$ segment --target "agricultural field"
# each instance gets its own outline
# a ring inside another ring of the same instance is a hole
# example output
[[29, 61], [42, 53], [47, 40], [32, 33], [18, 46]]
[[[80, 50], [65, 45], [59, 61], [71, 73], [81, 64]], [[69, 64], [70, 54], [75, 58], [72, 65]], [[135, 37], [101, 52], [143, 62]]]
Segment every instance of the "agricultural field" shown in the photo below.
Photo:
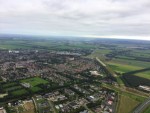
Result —
[[148, 79], [150, 79], [150, 71], [144, 71], [146, 72], [136, 73], [135, 76], [137, 76], [142, 77]]
[[126, 65], [131, 66], [137, 67], [146, 68], [150, 67], [150, 62], [147, 62], [135, 60], [121, 59], [114, 58], [113, 60], [107, 62], [108, 64], [114, 62], [118, 64]]
[[[128, 113], [132, 112], [132, 111], [139, 103], [139, 101], [133, 99], [127, 96], [121, 95], [119, 104], [118, 109], [118, 113]], [[130, 103], [130, 104], [129, 105], [129, 103]]]
[[142, 69], [142, 67], [135, 66], [124, 64], [113, 62], [107, 62], [108, 66], [114, 70], [115, 71], [121, 73], [123, 73], [136, 70]]
[[[128, 72], [142, 69], [147, 68], [149, 68], [150, 66], [150, 62], [144, 61], [143, 62], [142, 59], [143, 57], [143, 61], [146, 58], [150, 58], [150, 51], [148, 50], [143, 51], [141, 50], [134, 49], [128, 48], [124, 48], [120, 47], [119, 50], [113, 49], [108, 47], [106, 48], [95, 49], [91, 54], [86, 57], [90, 58], [94, 58], [98, 57], [99, 58], [108, 66], [115, 72], [122, 74]], [[150, 79], [150, 72], [148, 71], [146, 72], [136, 73], [135, 76], [138, 76], [143, 78]], [[107, 57], [110, 54], [111, 55], [115, 55], [115, 50], [116, 52], [118, 51], [130, 51], [126, 53], [123, 53], [125, 52], [118, 54], [117, 52], [116, 55], [117, 56], [112, 56], [112, 58], [111, 59]]]
[[86, 57], [90, 58], [94, 58], [98, 57], [99, 58], [103, 61], [104, 61], [106, 57], [105, 58], [105, 54], [107, 54], [112, 51], [106, 48], [103, 49], [95, 49], [91, 54]]

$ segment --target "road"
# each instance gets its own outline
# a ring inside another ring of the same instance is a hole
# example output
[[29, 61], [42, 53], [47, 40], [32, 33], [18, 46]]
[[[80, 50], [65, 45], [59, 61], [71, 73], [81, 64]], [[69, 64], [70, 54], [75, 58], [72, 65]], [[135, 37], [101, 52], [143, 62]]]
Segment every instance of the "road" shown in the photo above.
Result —
[[133, 113], [140, 113], [146, 108], [149, 106], [150, 106], [150, 96], [149, 98], [135, 109]]

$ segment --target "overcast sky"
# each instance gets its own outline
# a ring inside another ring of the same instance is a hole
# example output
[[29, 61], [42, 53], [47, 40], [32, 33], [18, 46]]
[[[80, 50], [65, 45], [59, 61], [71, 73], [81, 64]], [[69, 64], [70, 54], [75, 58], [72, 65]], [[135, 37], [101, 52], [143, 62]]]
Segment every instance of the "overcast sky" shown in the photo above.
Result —
[[45, 35], [55, 35], [72, 36], [101, 37], [128, 38], [145, 39], [150, 40], [150, 0], [0, 0], [0, 33], [21, 34]]

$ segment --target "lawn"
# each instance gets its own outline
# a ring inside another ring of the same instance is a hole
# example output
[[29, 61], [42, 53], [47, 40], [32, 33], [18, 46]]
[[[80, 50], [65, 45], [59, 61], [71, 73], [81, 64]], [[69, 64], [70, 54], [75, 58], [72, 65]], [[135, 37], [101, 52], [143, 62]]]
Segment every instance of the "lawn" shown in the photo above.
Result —
[[35, 86], [36, 87], [33, 87], [29, 88], [33, 91], [31, 92], [37, 92], [43, 89], [40, 88]]
[[127, 96], [121, 95], [118, 108], [118, 113], [130, 113], [139, 103], [139, 102]]
[[20, 96], [28, 93], [28, 91], [24, 89], [21, 89], [13, 91], [10, 93], [15, 96]]
[[49, 82], [43, 79], [38, 77], [33, 77], [35, 78], [29, 78], [21, 80], [20, 82], [25, 83], [30, 83], [31, 87], [37, 86], [37, 85], [41, 84], [45, 84], [49, 83]]
[[7, 83], [1, 86], [5, 89], [6, 88], [9, 88], [17, 85], [17, 83], [15, 82], [10, 82], [12, 83]]
[[13, 86], [11, 87], [3, 89], [6, 91], [12, 91], [17, 89], [21, 89], [23, 87], [19, 86]]

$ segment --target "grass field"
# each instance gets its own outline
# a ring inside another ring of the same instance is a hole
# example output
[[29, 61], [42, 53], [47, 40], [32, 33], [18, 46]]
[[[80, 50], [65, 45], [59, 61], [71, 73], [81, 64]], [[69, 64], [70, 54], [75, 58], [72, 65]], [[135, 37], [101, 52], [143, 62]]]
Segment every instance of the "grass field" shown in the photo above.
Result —
[[8, 91], [12, 91], [17, 89], [21, 89], [23, 87], [19, 86], [13, 86], [11, 87], [3, 89], [7, 92]]
[[21, 89], [13, 91], [10, 93], [15, 96], [20, 96], [28, 93], [28, 91], [24, 89]]
[[135, 66], [124, 64], [112, 62], [107, 62], [107, 63], [111, 69], [112, 68], [114, 71], [122, 73], [136, 70], [141, 69], [143, 68], [141, 67]]
[[32, 87], [30, 88], [32, 92], [36, 92], [42, 90], [42, 89], [36, 86], [34, 87]]
[[145, 78], [150, 79], [150, 71], [144, 71], [146, 72], [137, 73], [134, 75]]
[[150, 107], [149, 107], [145, 109], [142, 113], [150, 113]]
[[112, 63], [113, 62], [114, 63], [126, 65], [133, 66], [137, 67], [146, 68], [150, 67], [150, 62], [146, 62], [134, 60], [120, 59], [118, 59], [114, 58], [114, 59], [106, 63]]
[[20, 80], [20, 82], [24, 83], [28, 83], [32, 86], [29, 88], [33, 93], [43, 90], [41, 88], [36, 85], [43, 84], [48, 84], [49, 82], [43, 79], [38, 77], [33, 77], [35, 78], [29, 78], [22, 80]]
[[121, 95], [119, 104], [118, 108], [118, 112], [116, 113], [130, 113], [139, 103], [139, 102], [133, 99], [128, 97], [128, 96]]
[[94, 52], [86, 57], [91, 58], [93, 58], [97, 57], [101, 59], [103, 62], [105, 58], [106, 58], [105, 55], [106, 54], [112, 51], [108, 49], [97, 49], [93, 51]]
[[12, 83], [7, 83], [2, 86], [4, 89], [7, 88], [17, 85], [17, 83], [15, 82], [10, 82]]
[[[115, 71], [120, 72], [122, 73], [136, 70], [145, 68], [150, 67], [150, 62], [139, 61], [135, 60], [131, 57], [122, 56], [118, 56], [121, 58], [113, 58], [112, 60], [108, 61], [106, 60], [106, 56], [104, 56], [112, 51], [112, 50], [105, 48], [103, 49], [97, 49], [94, 51], [92, 51], [94, 52], [87, 57], [89, 58], [93, 58], [97, 57], [99, 58], [107, 64]], [[128, 59], [125, 59], [126, 58]]]
[[31, 87], [37, 86], [37, 85], [41, 84], [45, 84], [49, 83], [49, 82], [43, 79], [38, 77], [33, 77], [35, 78], [28, 78], [20, 81], [20, 82], [25, 83], [30, 83]]

